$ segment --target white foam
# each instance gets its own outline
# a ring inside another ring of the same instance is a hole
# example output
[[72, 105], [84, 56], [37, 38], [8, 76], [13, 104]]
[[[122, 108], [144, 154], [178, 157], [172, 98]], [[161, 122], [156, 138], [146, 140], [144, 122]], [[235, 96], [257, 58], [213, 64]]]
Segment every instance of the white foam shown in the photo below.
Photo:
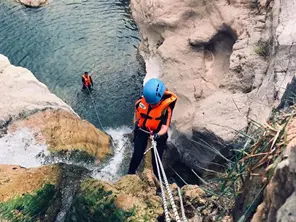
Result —
[[122, 166], [121, 165], [124, 158], [124, 154], [126, 151], [127, 146], [129, 138], [123, 136], [126, 134], [131, 133], [132, 129], [129, 128], [125, 126], [115, 129], [107, 129], [106, 132], [110, 135], [112, 136], [114, 143], [114, 154], [113, 156], [104, 167], [99, 171], [101, 172], [93, 172], [93, 176], [94, 178], [104, 180], [109, 182], [113, 182], [119, 178], [121, 176], [122, 176], [119, 170]]
[[42, 160], [37, 156], [41, 153], [48, 153], [46, 144], [37, 144], [34, 136], [34, 132], [27, 128], [22, 128], [13, 133], [9, 133], [4, 136], [0, 139], [0, 164], [5, 164], [18, 165], [29, 168], [30, 167], [38, 167], [42, 165]]

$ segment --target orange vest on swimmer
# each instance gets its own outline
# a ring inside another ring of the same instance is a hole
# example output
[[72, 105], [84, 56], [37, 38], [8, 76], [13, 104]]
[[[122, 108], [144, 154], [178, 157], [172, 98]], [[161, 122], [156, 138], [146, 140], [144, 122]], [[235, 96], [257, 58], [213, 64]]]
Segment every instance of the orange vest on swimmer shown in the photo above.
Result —
[[177, 96], [169, 91], [165, 91], [164, 96], [169, 95], [169, 97], [163, 100], [158, 106], [154, 108], [150, 108], [144, 97], [143, 97], [136, 102], [136, 106], [137, 104], [138, 106], [136, 110], [136, 118], [138, 122], [138, 127], [152, 131], [156, 131], [161, 123], [162, 116], [164, 115], [166, 110], [168, 106], [176, 102], [177, 98]]
[[84, 85], [87, 87], [91, 85], [91, 82], [90, 75], [87, 75], [87, 77], [84, 73], [82, 76], [84, 80]]

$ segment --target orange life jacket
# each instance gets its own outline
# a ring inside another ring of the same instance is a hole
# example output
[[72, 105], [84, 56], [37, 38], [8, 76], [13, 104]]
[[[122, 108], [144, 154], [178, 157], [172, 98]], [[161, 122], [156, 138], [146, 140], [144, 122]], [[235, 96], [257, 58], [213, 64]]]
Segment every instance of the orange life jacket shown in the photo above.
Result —
[[138, 127], [149, 130], [149, 131], [153, 131], [157, 130], [160, 126], [162, 118], [165, 113], [168, 106], [176, 102], [177, 98], [177, 96], [171, 92], [167, 91], [165, 91], [164, 95], [165, 97], [169, 96], [169, 97], [163, 100], [158, 106], [154, 108], [150, 108], [149, 104], [148, 104], [143, 96], [142, 97], [141, 99], [136, 102], [136, 118], [138, 122]]
[[91, 80], [90, 75], [87, 75], [87, 77], [84, 73], [82, 76], [84, 80], [84, 85], [87, 87], [91, 85]]

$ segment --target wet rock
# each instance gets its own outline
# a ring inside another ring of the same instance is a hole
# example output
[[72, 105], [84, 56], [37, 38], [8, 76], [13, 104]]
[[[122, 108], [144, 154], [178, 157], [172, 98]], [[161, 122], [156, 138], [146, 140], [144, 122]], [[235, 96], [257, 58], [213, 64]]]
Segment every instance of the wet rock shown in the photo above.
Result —
[[12, 133], [25, 128], [31, 129], [35, 134], [35, 138], [38, 143], [48, 145], [48, 149], [52, 152], [55, 152], [65, 150], [77, 150], [84, 151], [101, 161], [107, 156], [111, 154], [110, 145], [110, 137], [96, 128], [88, 122], [80, 119], [75, 115], [69, 112], [62, 110], [46, 110], [33, 114], [22, 120], [16, 121], [9, 126], [8, 132]]
[[[118, 181], [114, 185], [106, 182], [90, 179], [85, 180], [81, 185], [81, 190], [77, 193], [80, 193], [84, 195], [97, 196], [97, 202], [99, 203], [101, 197], [97, 195], [99, 191], [102, 194], [104, 194], [105, 198], [103, 205], [114, 202], [115, 206], [121, 210], [127, 213], [132, 211], [133, 213], [128, 216], [128, 221], [156, 221], [158, 217], [162, 216], [163, 212], [161, 197], [157, 196], [153, 187], [150, 187], [146, 180], [142, 180], [139, 176], [135, 175], [128, 175], [123, 177]], [[96, 209], [97, 204], [92, 211], [95, 212], [100, 209]], [[91, 212], [90, 218], [92, 218], [92, 214]], [[143, 178], [143, 175], [140, 176]]]
[[187, 186], [183, 186], [182, 189], [184, 192], [184, 193], [185, 198], [189, 198], [189, 199], [192, 203], [193, 201], [206, 202], [202, 199], [204, 199], [206, 195], [205, 193], [199, 186], [195, 185], [185, 185]]

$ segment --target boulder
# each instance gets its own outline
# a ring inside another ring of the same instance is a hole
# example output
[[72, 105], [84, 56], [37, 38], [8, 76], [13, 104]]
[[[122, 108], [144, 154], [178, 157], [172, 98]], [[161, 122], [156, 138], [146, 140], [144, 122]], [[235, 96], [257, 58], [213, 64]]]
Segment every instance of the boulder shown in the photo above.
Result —
[[37, 8], [45, 5], [48, 4], [48, 0], [15, 0], [18, 2], [28, 7], [30, 7]]

